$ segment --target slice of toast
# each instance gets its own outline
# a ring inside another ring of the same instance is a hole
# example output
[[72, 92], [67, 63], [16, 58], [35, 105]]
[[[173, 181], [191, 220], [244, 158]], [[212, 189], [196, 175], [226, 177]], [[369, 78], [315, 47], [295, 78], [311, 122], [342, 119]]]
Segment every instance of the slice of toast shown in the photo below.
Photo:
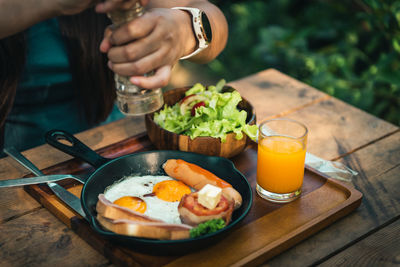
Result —
[[102, 226], [107, 229], [118, 234], [138, 237], [158, 239], [166, 240], [170, 240], [185, 239], [190, 237], [190, 231], [191, 227], [186, 225], [170, 224], [165, 223], [161, 222], [146, 222], [134, 221], [123, 219], [117, 220], [113, 220], [105, 218], [98, 214], [97, 219]]
[[98, 222], [105, 228], [118, 234], [125, 235], [148, 238], [171, 240], [182, 239], [189, 238], [191, 226], [184, 224], [169, 224], [162, 221], [152, 218], [131, 210], [114, 204], [106, 199], [104, 195], [100, 193], [96, 208], [98, 213], [97, 218]]

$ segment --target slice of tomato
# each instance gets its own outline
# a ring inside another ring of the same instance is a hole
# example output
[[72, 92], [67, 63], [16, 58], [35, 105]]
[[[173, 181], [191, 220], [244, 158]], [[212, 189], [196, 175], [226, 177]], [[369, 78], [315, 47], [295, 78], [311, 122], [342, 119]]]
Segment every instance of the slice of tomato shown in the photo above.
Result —
[[205, 207], [198, 202], [198, 193], [194, 193], [189, 195], [185, 195], [182, 199], [183, 203], [181, 203], [183, 207], [187, 208], [188, 210], [198, 216], [202, 216], [215, 215], [219, 214], [229, 209], [230, 205], [229, 201], [223, 196], [221, 196], [221, 199], [217, 205], [214, 209], [209, 209]]

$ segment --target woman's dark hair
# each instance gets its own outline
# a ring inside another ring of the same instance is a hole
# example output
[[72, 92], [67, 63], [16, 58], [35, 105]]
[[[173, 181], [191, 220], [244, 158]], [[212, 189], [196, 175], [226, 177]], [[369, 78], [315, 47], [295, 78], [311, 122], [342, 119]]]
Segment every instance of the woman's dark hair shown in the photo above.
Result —
[[[103, 121], [109, 114], [113, 106], [115, 95], [113, 76], [112, 72], [107, 68], [107, 55], [103, 54], [99, 51], [99, 46], [103, 37], [105, 28], [111, 23], [105, 14], [96, 14], [93, 9], [88, 9], [79, 14], [71, 16], [63, 16], [58, 18], [61, 33], [66, 43], [72, 76], [73, 81], [76, 88], [80, 106], [83, 113], [90, 124], [94, 124]], [[11, 109], [19, 79], [24, 66], [26, 50], [25, 33], [20, 33], [0, 40], [0, 130], [4, 125], [7, 115]]]
[[106, 27], [111, 24], [110, 20], [103, 14], [97, 14], [91, 8], [77, 15], [59, 17], [59, 21], [61, 32], [65, 40], [69, 54], [69, 58], [73, 80], [77, 87], [80, 103], [85, 113], [88, 123], [97, 123], [103, 121], [109, 114], [113, 106], [115, 98], [115, 84], [113, 78], [113, 74], [107, 66], [107, 55], [101, 53], [99, 48]]
[[4, 39], [0, 39], [0, 130], [4, 124], [7, 115], [11, 109], [14, 100], [18, 79], [22, 71], [25, 60], [26, 49], [25, 38], [25, 33], [20, 33]]
[[3, 148], [4, 138], [4, 126], [6, 118], [11, 109], [15, 96], [18, 78], [22, 71], [25, 60], [26, 47], [25, 40], [25, 33], [20, 33], [4, 39], [0, 39], [0, 148]]

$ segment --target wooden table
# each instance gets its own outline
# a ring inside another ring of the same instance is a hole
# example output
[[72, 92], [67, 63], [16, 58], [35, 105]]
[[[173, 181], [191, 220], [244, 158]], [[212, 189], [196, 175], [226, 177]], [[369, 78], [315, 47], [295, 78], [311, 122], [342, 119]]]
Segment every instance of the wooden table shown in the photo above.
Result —
[[[283, 116], [293, 118], [304, 122], [310, 130], [308, 151], [322, 158], [339, 161], [360, 173], [351, 182], [364, 195], [361, 206], [352, 213], [327, 227], [316, 234], [268, 261], [265, 265], [282, 266], [302, 266], [314, 264], [329, 265], [374, 265], [379, 266], [400, 264], [400, 128], [375, 117], [293, 79], [273, 69], [269, 69], [231, 83], [235, 87], [255, 106], [258, 120]], [[88, 266], [104, 266], [113, 265], [106, 258], [90, 246], [37, 202], [22, 188], [1, 189], [0, 200], [0, 266]], [[93, 149], [98, 149], [117, 142], [144, 131], [144, 123], [142, 118], [127, 118], [80, 133], [76, 136]], [[42, 169], [70, 159], [71, 157], [46, 145], [23, 152], [24, 155]], [[0, 179], [20, 178], [29, 173], [8, 157], [0, 160]]]

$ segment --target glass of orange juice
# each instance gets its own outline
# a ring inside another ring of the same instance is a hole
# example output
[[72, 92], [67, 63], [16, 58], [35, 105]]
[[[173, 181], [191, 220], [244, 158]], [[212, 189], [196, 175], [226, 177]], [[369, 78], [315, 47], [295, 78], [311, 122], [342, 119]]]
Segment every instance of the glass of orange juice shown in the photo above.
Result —
[[282, 119], [274, 119], [265, 121], [259, 126], [257, 170], [257, 180], [256, 191], [263, 198], [273, 202], [283, 203], [292, 201], [299, 197], [301, 193], [301, 189], [303, 181], [307, 140], [308, 131], [305, 125], [294, 120], [281, 118]]

